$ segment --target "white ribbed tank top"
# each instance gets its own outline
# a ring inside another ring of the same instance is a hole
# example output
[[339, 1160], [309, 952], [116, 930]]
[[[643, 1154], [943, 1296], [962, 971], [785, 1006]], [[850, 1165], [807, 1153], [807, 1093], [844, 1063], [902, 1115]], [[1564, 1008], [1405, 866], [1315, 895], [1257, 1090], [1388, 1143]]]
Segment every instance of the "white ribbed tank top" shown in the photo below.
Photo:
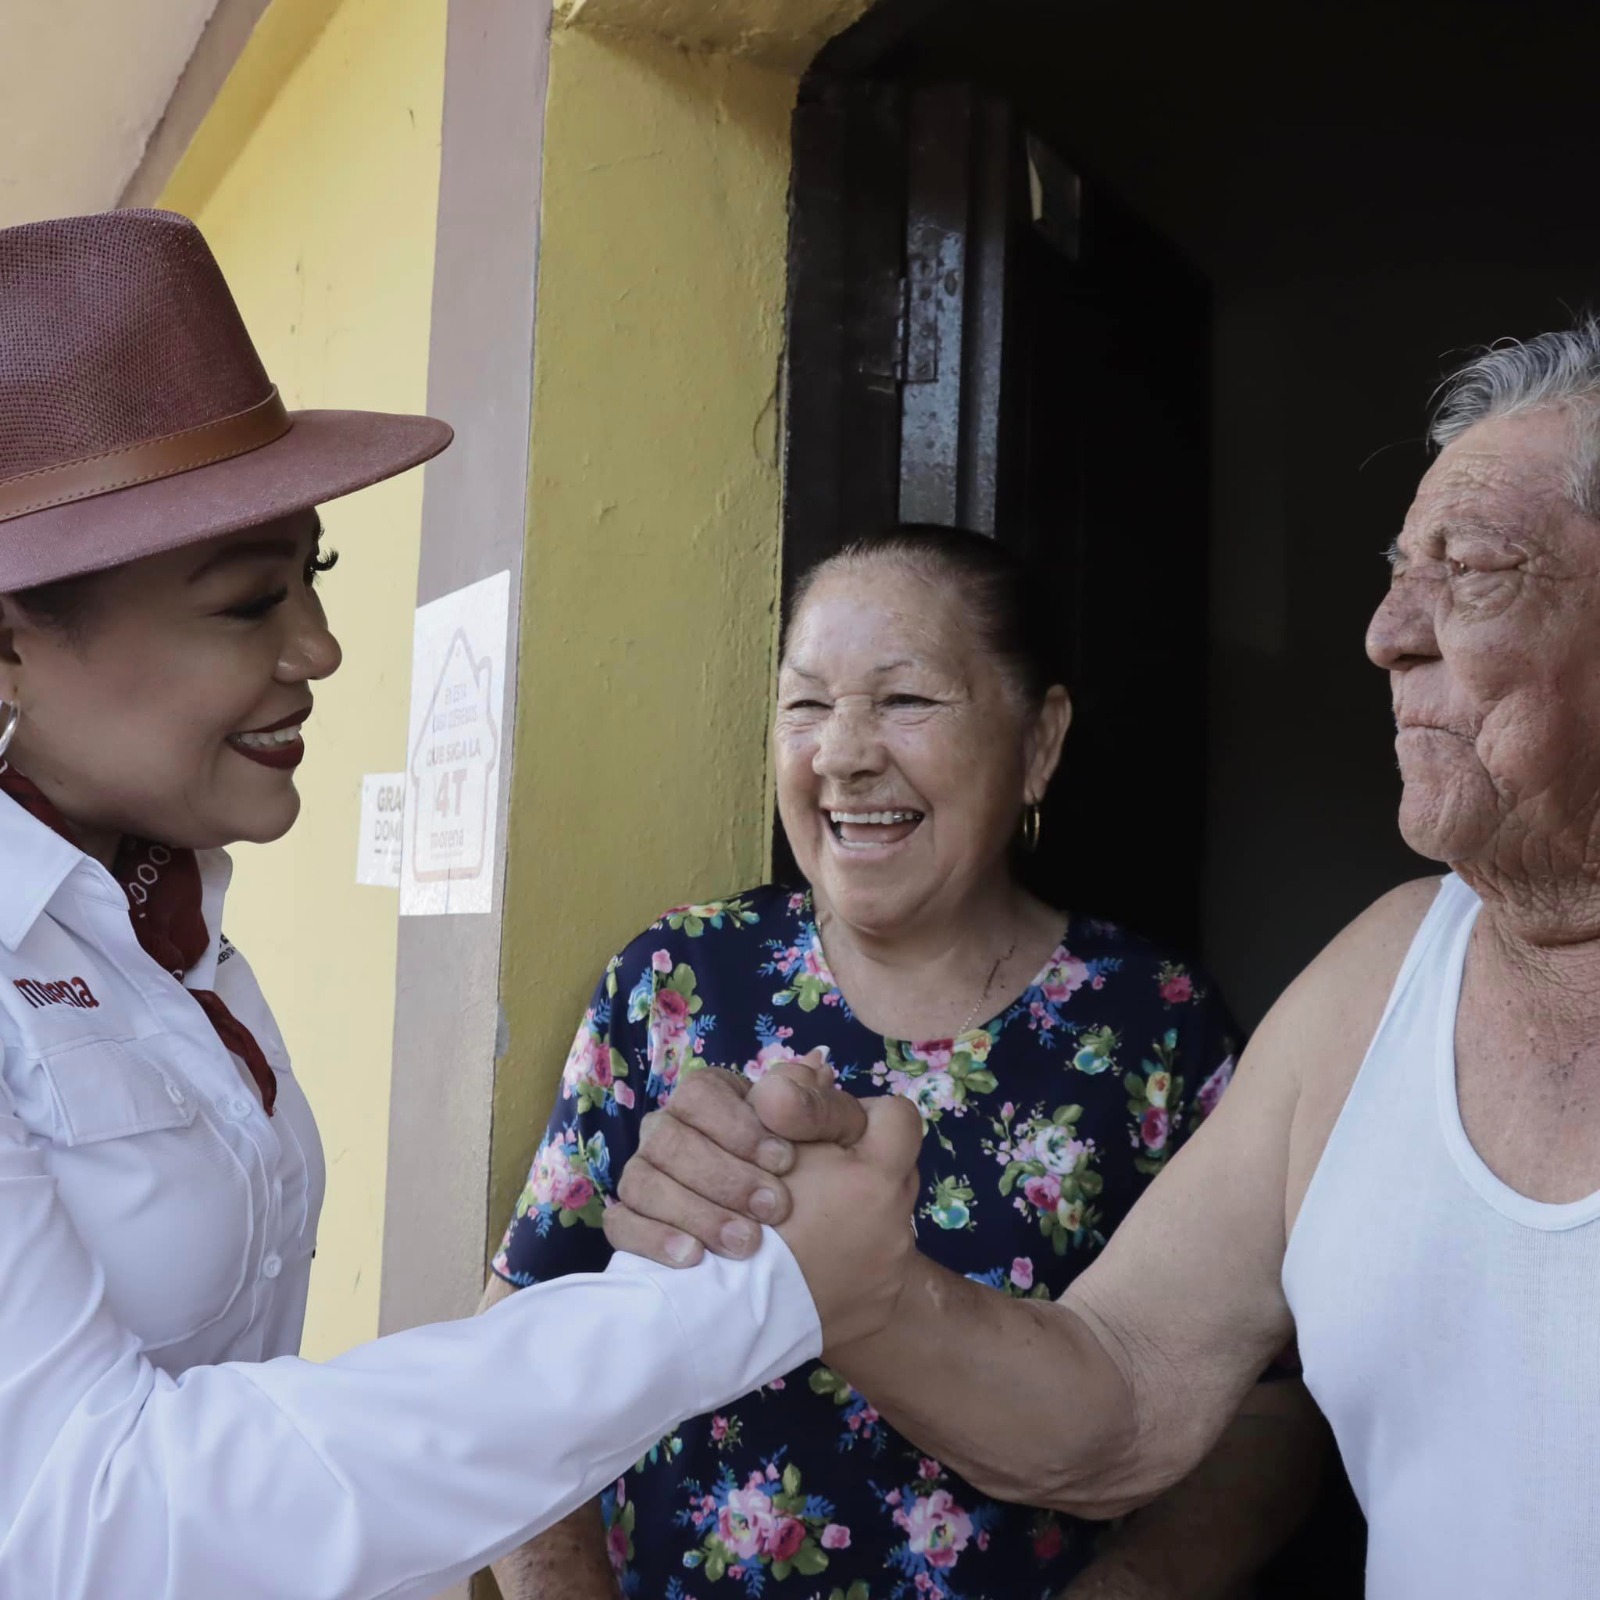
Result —
[[1461, 879], [1449, 876], [1413, 941], [1374, 1039], [1306, 1193], [1288, 1248], [1283, 1274], [1309, 1388], [1329, 1419], [1369, 1526], [1368, 1600], [1591, 1600], [1600, 1595], [1600, 1193], [1560, 1206], [1532, 1201], [1501, 1182], [1478, 1157], [1463, 1130], [1455, 1091], [1455, 1025], [1468, 940], [1481, 903]]

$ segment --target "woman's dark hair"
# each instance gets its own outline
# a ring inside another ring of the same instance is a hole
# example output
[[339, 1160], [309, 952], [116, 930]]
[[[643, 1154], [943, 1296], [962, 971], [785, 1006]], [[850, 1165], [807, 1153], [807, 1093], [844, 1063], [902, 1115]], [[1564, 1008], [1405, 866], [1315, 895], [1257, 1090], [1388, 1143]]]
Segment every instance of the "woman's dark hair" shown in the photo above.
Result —
[[96, 574], [91, 573], [71, 577], [14, 591], [11, 596], [36, 622], [68, 634], [77, 634], [86, 619]]
[[891, 561], [955, 589], [985, 644], [1031, 704], [1037, 704], [1053, 684], [1066, 682], [1061, 659], [1059, 613], [1050, 603], [1050, 592], [1018, 557], [992, 539], [966, 530], [916, 524], [897, 526], [855, 541], [808, 569], [794, 586], [784, 618], [784, 642], [813, 585], [824, 575], [870, 561]]
[[10, 596], [34, 621], [67, 636], [72, 643], [81, 642], [89, 620], [95, 580], [99, 573], [83, 573], [73, 578], [59, 578], [51, 584], [36, 584], [30, 589], [12, 589]]

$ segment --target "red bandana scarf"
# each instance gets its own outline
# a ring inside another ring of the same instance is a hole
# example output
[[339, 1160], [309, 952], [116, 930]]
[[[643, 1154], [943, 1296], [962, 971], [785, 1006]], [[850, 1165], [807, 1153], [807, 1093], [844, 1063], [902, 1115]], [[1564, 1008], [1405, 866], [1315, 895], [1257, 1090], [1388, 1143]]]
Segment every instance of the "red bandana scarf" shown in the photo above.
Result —
[[[174, 848], [131, 837], [123, 838], [111, 871], [128, 896], [131, 922], [142, 950], [180, 981], [203, 956], [211, 943], [202, 915], [202, 881], [194, 851]], [[190, 988], [188, 992], [200, 1006], [227, 1049], [243, 1061], [259, 1091], [267, 1116], [273, 1113], [277, 1087], [275, 1074], [256, 1040], [215, 992]], [[0, 790], [42, 823], [75, 844], [65, 819], [31, 781], [7, 764], [0, 762]]]

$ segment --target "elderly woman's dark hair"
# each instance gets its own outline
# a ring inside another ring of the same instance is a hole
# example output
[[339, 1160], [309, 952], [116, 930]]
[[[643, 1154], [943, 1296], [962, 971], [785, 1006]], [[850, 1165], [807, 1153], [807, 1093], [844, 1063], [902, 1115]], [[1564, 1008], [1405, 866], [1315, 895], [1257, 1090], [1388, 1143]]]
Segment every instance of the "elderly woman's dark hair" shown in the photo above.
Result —
[[870, 562], [891, 561], [956, 590], [983, 642], [997, 658], [1029, 704], [1038, 704], [1052, 685], [1065, 681], [1061, 660], [1059, 619], [1048, 602], [1048, 588], [1037, 581], [1023, 561], [995, 540], [966, 530], [908, 523], [853, 542], [810, 568], [798, 581], [790, 597], [784, 620], [784, 641], [813, 585], [823, 576]]

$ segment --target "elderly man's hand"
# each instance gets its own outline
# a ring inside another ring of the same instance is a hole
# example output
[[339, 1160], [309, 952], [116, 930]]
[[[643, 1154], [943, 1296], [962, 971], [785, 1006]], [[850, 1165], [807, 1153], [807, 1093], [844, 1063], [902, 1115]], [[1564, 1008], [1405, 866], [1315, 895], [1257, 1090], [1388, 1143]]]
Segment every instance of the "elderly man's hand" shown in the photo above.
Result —
[[752, 1253], [760, 1237], [753, 1220], [775, 1223], [802, 1266], [823, 1322], [825, 1342], [834, 1347], [868, 1335], [887, 1322], [915, 1248], [910, 1221], [923, 1125], [915, 1108], [895, 1095], [860, 1102], [835, 1087], [825, 1066], [782, 1064], [754, 1087], [730, 1074], [701, 1069], [681, 1082], [666, 1109], [645, 1119], [639, 1151], [625, 1169], [619, 1187], [621, 1203], [606, 1211], [605, 1226], [611, 1245], [675, 1266], [698, 1261], [702, 1245], [734, 1258]]
[[819, 1051], [799, 1062], [780, 1064], [756, 1089], [741, 1075], [704, 1067], [683, 1076], [666, 1107], [643, 1118], [639, 1149], [625, 1169], [618, 1189], [623, 1205], [607, 1211], [607, 1231], [612, 1245], [672, 1266], [689, 1266], [700, 1260], [702, 1245], [737, 1260], [754, 1252], [760, 1237], [755, 1223], [780, 1224], [789, 1218], [793, 1201], [781, 1177], [792, 1169], [796, 1154], [793, 1141], [853, 1145], [867, 1128], [862, 1103], [834, 1087]]

